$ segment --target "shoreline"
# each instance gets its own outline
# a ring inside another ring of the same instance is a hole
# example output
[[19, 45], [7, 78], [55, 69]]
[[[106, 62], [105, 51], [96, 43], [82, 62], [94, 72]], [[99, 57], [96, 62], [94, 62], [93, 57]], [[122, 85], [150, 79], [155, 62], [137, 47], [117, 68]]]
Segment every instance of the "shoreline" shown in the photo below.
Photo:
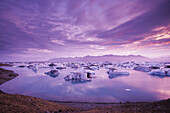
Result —
[[[66, 101], [62, 101], [46, 100], [35, 97], [26, 96], [24, 95], [12, 94], [8, 94], [0, 90], [0, 108], [2, 111], [3, 112], [31, 112], [30, 109], [34, 112], [67, 112], [76, 112], [89, 113], [93, 113], [114, 112], [118, 112], [116, 113], [122, 112], [129, 113], [129, 112], [133, 113], [138, 112], [163, 112], [167, 113], [170, 112], [170, 99], [152, 102], [133, 102], [117, 103], [113, 103], [93, 102], [80, 102]], [[10, 70], [6, 70], [2, 68], [0, 68], [0, 85], [4, 83], [17, 77], [19, 75], [14, 72]], [[30, 100], [31, 98], [31, 102]]]
[[4, 83], [17, 77], [18, 76], [20, 76], [16, 73], [14, 73], [14, 71], [4, 69], [0, 67], [0, 85]]

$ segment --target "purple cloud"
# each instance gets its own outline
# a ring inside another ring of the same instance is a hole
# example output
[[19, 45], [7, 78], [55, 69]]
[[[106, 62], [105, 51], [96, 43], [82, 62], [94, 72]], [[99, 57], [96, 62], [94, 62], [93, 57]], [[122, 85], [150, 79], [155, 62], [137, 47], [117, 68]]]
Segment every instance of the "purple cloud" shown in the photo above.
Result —
[[[112, 54], [119, 54], [119, 51], [124, 51], [125, 46], [127, 51], [132, 51], [133, 48], [142, 47], [153, 46], [160, 43], [163, 48], [169, 44], [169, 36], [170, 14], [169, 16], [170, 8], [170, 2], [167, 0], [144, 0], [140, 1], [136, 0], [105, 0], [107, 1], [99, 0], [52, 0], [5, 0], [0, 0], [0, 53], [4, 58], [9, 59], [5, 57], [8, 56], [14, 58], [12, 59], [17, 59], [24, 56], [26, 60], [27, 59], [26, 55], [33, 58], [36, 56], [35, 60], [36, 59], [46, 59], [46, 55], [48, 58], [57, 57], [80, 56], [89, 55]], [[136, 51], [136, 54], [143, 54], [142, 52]], [[127, 46], [131, 44], [127, 50]], [[112, 51], [114, 47], [115, 51]], [[163, 36], [158, 36], [162, 34]], [[159, 29], [162, 27], [163, 29]], [[32, 54], [32, 56], [28, 55]]]

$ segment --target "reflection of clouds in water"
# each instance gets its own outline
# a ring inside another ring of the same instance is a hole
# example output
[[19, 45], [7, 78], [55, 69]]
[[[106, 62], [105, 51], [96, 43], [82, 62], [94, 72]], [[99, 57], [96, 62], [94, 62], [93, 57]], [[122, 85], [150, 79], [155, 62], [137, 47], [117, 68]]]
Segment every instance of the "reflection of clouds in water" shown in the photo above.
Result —
[[158, 89], [160, 88], [156, 89], [156, 92], [160, 93], [158, 94], [160, 95], [156, 98], [161, 99], [167, 99], [167, 97], [170, 97], [169, 94], [170, 96], [170, 91], [167, 87], [167, 89]]
[[69, 82], [73, 84], [82, 84], [87, 83], [93, 81], [91, 80], [69, 80], [65, 82]]
[[130, 75], [115, 75], [111, 74], [107, 77], [110, 79], [112, 79], [118, 77], [128, 76]]
[[[132, 86], [128, 86], [127, 84], [122, 83], [121, 82], [119, 86], [119, 84], [111, 86], [105, 87], [101, 87], [94, 89], [87, 89], [85, 93], [85, 95], [97, 96], [96, 97], [96, 98], [101, 96], [101, 94], [104, 98], [113, 97], [120, 101], [129, 101], [133, 102], [138, 101], [150, 101], [157, 100], [156, 96], [151, 92], [149, 91], [144, 91], [146, 90], [136, 88]], [[126, 92], [124, 89], [127, 87], [129, 87], [134, 90], [130, 92]], [[114, 100], [110, 100], [108, 101], [112, 101]]]
[[[48, 76], [49, 75], [44, 75], [44, 72], [47, 72], [51, 70], [50, 68], [42, 68], [38, 70], [37, 74], [35, 74], [30, 70], [26, 68], [13, 68], [9, 67], [12, 71], [12, 69], [20, 75], [16, 78], [12, 80], [1, 85], [0, 87], [4, 92], [11, 93], [25, 94], [26, 95], [35, 96], [46, 99], [51, 100], [84, 101], [96, 101], [103, 102], [136, 101], [154, 101], [158, 99], [158, 98], [163, 99], [169, 98], [170, 97], [169, 86], [169, 82], [170, 78], [161, 78], [148, 75], [147, 74], [147, 73], [135, 71], [134, 70], [130, 71], [130, 75], [128, 76], [117, 77], [112, 79], [109, 79], [105, 69], [97, 70], [95, 71], [97, 78], [92, 80], [91, 82], [83, 83], [73, 84], [64, 80], [64, 77], [68, 74], [73, 70], [69, 68], [60, 72], [60, 75], [56, 78], [55, 79]], [[127, 89], [133, 89], [129, 92], [124, 90]]]

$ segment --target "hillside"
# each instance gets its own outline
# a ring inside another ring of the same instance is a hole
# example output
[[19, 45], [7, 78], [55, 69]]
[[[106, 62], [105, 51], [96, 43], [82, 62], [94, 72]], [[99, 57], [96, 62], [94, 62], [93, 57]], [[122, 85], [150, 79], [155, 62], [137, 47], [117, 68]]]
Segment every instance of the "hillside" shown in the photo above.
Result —
[[125, 56], [121, 55], [123, 56], [119, 55], [105, 55], [101, 56], [90, 56], [80, 57], [76, 57], [60, 58], [55, 58], [48, 60], [51, 62], [76, 62], [80, 61], [85, 62], [101, 62], [106, 61], [117, 62], [132, 61], [150, 61], [150, 59], [146, 57], [138, 55], [131, 55]]

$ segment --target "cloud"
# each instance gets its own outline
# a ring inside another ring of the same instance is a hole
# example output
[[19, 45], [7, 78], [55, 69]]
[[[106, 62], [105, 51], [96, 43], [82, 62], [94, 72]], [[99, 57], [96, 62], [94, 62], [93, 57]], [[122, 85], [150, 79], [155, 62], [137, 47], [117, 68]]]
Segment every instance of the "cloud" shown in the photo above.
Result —
[[91, 54], [99, 54], [106, 50], [106, 53], [113, 53], [116, 51], [111, 51], [111, 49], [116, 49], [118, 51], [124, 50], [125, 48], [129, 51], [133, 51], [135, 49], [141, 48], [148, 46], [152, 46], [157, 44], [161, 44], [161, 46], [168, 45], [169, 36], [170, 14], [169, 16], [170, 8], [169, 10], [170, 4], [168, 0], [141, 0], [143, 1], [135, 0], [92, 0], [35, 0], [23, 0], [18, 2], [17, 0], [5, 0], [0, 2], [0, 54], [5, 56], [15, 54], [22, 54], [26, 52], [25, 51], [33, 53], [38, 51], [40, 56], [44, 53], [51, 53], [51, 56], [59, 55], [62, 56], [81, 56]]
[[32, 48], [28, 48], [28, 50], [24, 52], [33, 52], [40, 53], [38, 52], [47, 53], [52, 53], [53, 51], [45, 49], [38, 49]]
[[170, 11], [169, 7], [170, 5], [170, 3], [169, 2], [165, 2], [167, 3], [162, 4], [158, 7], [154, 8], [154, 9], [147, 12], [119, 26], [110, 30], [105, 31], [98, 34], [98, 37], [103, 39], [103, 38], [107, 39], [116, 43], [121, 41], [122, 43], [125, 42], [129, 41], [131, 44], [131, 41], [139, 41], [144, 39], [146, 34], [147, 35], [154, 33], [153, 29], [157, 28], [158, 26], [162, 26], [166, 27], [168, 23], [169, 25], [170, 23], [170, 16], [168, 12]]
[[106, 48], [107, 47], [96, 45], [90, 45], [91, 48], [102, 50]]
[[51, 40], [51, 42], [61, 45], [63, 45], [64, 47], [64, 44], [65, 46], [64, 41], [60, 40]]

